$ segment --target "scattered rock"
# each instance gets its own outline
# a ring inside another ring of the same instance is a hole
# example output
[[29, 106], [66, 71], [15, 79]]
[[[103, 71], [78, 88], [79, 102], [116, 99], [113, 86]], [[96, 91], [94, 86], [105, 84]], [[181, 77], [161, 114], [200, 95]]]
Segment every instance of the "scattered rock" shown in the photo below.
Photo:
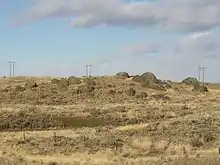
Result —
[[150, 81], [143, 81], [142, 83], [141, 81], [141, 86], [145, 88], [150, 88], [156, 90], [161, 90], [165, 91], [166, 89], [163, 85], [149, 82]]
[[148, 96], [149, 95], [145, 92], [141, 92], [135, 96], [138, 98], [147, 98]]
[[6, 87], [2, 89], [1, 88], [1, 92], [6, 92], [6, 93], [10, 91], [12, 87], [10, 86], [8, 86]]
[[109, 96], [110, 95], [115, 95], [116, 93], [116, 91], [111, 89], [108, 91]]
[[149, 88], [156, 90], [166, 91], [165, 90], [167, 89], [162, 85], [154, 83], [150, 83], [149, 86]]
[[159, 84], [165, 88], [170, 89], [168, 88], [172, 88], [171, 82], [172, 83], [171, 81], [161, 81], [161, 79]]
[[193, 91], [204, 92], [208, 92], [208, 88], [207, 87], [203, 85], [197, 85], [199, 84], [193, 86], [195, 87], [191, 90]]
[[141, 76], [137, 75], [133, 77], [132, 80], [136, 82], [141, 83], [143, 80]]
[[172, 88], [172, 85], [168, 83], [164, 84], [163, 83], [163, 87], [164, 87], [168, 89]]
[[72, 76], [68, 78], [69, 84], [72, 85], [77, 85], [81, 83], [80, 79], [74, 76]]
[[194, 77], [189, 77], [185, 79], [181, 82], [187, 85], [194, 85], [192, 86], [199, 85], [200, 84], [198, 80]]
[[129, 88], [126, 92], [128, 96], [135, 96], [136, 92], [134, 88]]
[[128, 73], [126, 72], [120, 72], [115, 75], [119, 77], [129, 78], [130, 77]]
[[27, 80], [29, 81], [25, 83], [25, 89], [29, 89], [36, 88], [38, 86], [36, 82], [33, 80]]
[[77, 94], [79, 94], [88, 93], [86, 94], [91, 93], [93, 92], [95, 88], [93, 86], [86, 84], [80, 84], [80, 85], [76, 87], [75, 92]]
[[170, 100], [170, 97], [169, 97], [164, 94], [154, 94], [156, 95], [152, 95], [151, 97], [156, 99], [159, 100]]

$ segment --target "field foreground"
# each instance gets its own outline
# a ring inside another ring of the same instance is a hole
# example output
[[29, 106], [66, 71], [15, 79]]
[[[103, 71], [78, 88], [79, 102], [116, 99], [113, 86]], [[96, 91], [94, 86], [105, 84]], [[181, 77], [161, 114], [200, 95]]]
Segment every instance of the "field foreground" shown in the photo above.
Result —
[[162, 88], [149, 87], [131, 79], [113, 76], [106, 77], [90, 78], [89, 79], [79, 78], [80, 82], [68, 83], [63, 79], [56, 83], [50, 78], [29, 78], [21, 77], [0, 79], [0, 164], [5, 165], [36, 165], [40, 164], [53, 165], [79, 165], [84, 164], [105, 165], [119, 165], [126, 164], [143, 165], [147, 164], [152, 165], [220, 165], [220, 89], [220, 85], [208, 84], [208, 92], [204, 92], [192, 91], [192, 86], [181, 83], [175, 83], [171, 82], [167, 83]]

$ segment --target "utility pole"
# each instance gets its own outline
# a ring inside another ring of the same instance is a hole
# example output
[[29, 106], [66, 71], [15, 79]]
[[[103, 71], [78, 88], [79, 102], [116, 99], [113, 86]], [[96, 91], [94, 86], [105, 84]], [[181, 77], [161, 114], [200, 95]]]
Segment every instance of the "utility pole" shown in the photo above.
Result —
[[91, 69], [92, 65], [90, 64], [86, 64], [86, 77], [91, 77]]
[[12, 65], [12, 77], [16, 76], [15, 75], [14, 71], [15, 73], [15, 62], [13, 62]]
[[16, 62], [12, 61], [8, 61], [9, 65], [9, 73], [10, 77], [14, 77], [15, 65]]
[[201, 83], [202, 81], [202, 85], [204, 85], [205, 73], [205, 69], [207, 68], [203, 66], [199, 66], [199, 77], [198, 78]]

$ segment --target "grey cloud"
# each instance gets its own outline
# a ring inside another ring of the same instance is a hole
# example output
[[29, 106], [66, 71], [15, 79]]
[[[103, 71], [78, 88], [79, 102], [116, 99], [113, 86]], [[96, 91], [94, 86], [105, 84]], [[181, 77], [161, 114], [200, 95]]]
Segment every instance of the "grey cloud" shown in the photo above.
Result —
[[159, 52], [160, 48], [160, 45], [158, 43], [147, 41], [149, 42], [143, 42], [131, 45], [124, 46], [121, 51], [123, 52], [121, 53], [132, 55], [142, 55], [153, 54]]
[[25, 23], [49, 17], [72, 17], [71, 25], [74, 27], [78, 27], [82, 28], [100, 26], [98, 25], [116, 26], [137, 27], [146, 28], [151, 26], [168, 30], [180, 32], [197, 31], [202, 31], [211, 29], [220, 26], [220, 19], [218, 19], [220, 15], [220, 0], [169, 0], [145, 1], [134, 1], [128, 2], [117, 0], [69, 0], [35, 0], [36, 3], [24, 12], [26, 13], [17, 21], [20, 23]]
[[220, 53], [220, 40], [219, 35], [215, 33], [204, 32], [202, 33], [195, 33], [183, 39], [178, 43], [175, 51], [183, 56], [194, 58], [210, 58], [218, 58]]

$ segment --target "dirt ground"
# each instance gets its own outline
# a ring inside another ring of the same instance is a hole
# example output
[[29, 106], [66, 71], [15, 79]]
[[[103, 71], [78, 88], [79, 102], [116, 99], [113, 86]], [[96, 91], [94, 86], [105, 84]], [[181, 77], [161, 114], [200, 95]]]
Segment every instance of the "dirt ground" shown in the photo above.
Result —
[[181, 83], [167, 82], [163, 84], [163, 88], [148, 87], [130, 78], [126, 78], [114, 76], [102, 76], [104, 77], [80, 78], [80, 84], [73, 79], [67, 83], [65, 78], [58, 81], [48, 77], [41, 78], [31, 77], [0, 78], [0, 165], [36, 165], [40, 164], [51, 165], [85, 165], [89, 164], [94, 165], [149, 165], [220, 165], [220, 84], [208, 84], [208, 92], [193, 91], [192, 86]]

